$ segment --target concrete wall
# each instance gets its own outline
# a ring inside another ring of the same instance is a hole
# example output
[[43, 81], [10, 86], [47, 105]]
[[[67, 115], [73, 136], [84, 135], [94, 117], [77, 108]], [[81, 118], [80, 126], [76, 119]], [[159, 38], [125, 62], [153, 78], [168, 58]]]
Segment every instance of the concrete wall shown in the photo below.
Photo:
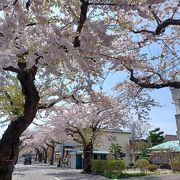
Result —
[[175, 115], [176, 119], [177, 131], [177, 133], [179, 141], [180, 141], [180, 114], [176, 114], [178, 115]]
[[177, 89], [173, 88], [171, 89], [172, 97], [175, 103], [176, 113], [175, 118], [176, 116], [177, 131], [177, 133], [179, 141], [180, 141], [180, 89]]
[[94, 146], [94, 150], [100, 150], [109, 151], [109, 149], [111, 145], [111, 143], [118, 144], [124, 149], [125, 148], [128, 143], [129, 145], [129, 135], [128, 133], [120, 132], [112, 132], [108, 133], [105, 133], [98, 138], [99, 139], [98, 143]]
[[126, 155], [123, 159], [125, 160], [125, 164], [128, 165], [129, 161], [129, 159], [127, 155], [126, 152], [126, 148], [129, 143], [130, 138], [130, 134], [125, 132], [121, 132], [120, 131], [116, 132], [107, 132], [102, 134], [98, 139], [98, 143], [94, 146], [94, 150], [96, 150], [109, 151], [110, 145], [111, 147], [111, 143], [118, 144], [122, 147], [122, 150]]

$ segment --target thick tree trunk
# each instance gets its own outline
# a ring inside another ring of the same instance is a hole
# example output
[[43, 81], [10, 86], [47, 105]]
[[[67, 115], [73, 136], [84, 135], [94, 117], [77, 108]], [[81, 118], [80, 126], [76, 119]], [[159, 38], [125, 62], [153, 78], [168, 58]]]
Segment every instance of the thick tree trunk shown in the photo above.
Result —
[[[39, 96], [36, 88], [33, 81], [36, 73], [37, 69], [36, 67], [32, 67], [29, 71], [25, 71], [25, 64], [23, 63], [18, 63], [19, 69], [14, 70], [13, 68], [12, 71], [17, 73], [18, 75], [17, 77], [21, 84], [22, 88], [22, 92], [24, 95], [25, 102], [24, 105], [24, 115], [19, 117], [9, 125], [7, 129], [3, 135], [1, 140], [0, 141], [0, 180], [10, 180], [12, 179], [12, 175], [15, 157], [17, 156], [19, 144], [19, 138], [21, 135], [31, 123], [33, 120], [36, 114], [39, 100]], [[12, 68], [10, 66], [8, 70]]]
[[18, 137], [14, 137], [10, 135], [11, 136], [4, 136], [3, 134], [3, 137], [0, 142], [0, 180], [11, 180], [11, 178], [14, 166], [15, 161], [15, 157], [16, 159], [18, 153], [19, 139]]
[[92, 143], [90, 143], [86, 146], [84, 146], [84, 151], [83, 149], [84, 157], [84, 173], [91, 173], [92, 171], [92, 165], [93, 151], [93, 147]]

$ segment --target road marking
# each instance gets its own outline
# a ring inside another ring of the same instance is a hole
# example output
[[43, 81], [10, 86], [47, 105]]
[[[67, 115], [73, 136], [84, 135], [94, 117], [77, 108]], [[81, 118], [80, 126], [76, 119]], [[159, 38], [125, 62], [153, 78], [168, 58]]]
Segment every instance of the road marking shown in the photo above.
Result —
[[59, 178], [55, 177], [53, 177], [57, 180], [61, 180]]
[[47, 173], [46, 171], [42, 170], [41, 169], [42, 172]]

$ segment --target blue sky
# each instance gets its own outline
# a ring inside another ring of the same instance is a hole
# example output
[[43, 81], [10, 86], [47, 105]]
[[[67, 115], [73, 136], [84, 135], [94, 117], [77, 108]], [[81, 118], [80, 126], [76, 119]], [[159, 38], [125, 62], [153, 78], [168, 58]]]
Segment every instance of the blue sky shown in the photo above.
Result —
[[[162, 131], [163, 130], [165, 134], [176, 134], [176, 130], [175, 111], [175, 106], [172, 99], [171, 93], [169, 88], [164, 88], [160, 89], [156, 89], [151, 92], [151, 96], [155, 99], [155, 101], [159, 103], [161, 107], [153, 107], [151, 111], [150, 112], [150, 116], [151, 120], [149, 121], [149, 125], [150, 123], [152, 129], [158, 127], [160, 127]], [[121, 73], [115, 73], [113, 74], [109, 74], [103, 85], [103, 90], [108, 92], [110, 93], [113, 86], [125, 77], [123, 73], [121, 76]]]
[[158, 102], [159, 102], [162, 107], [157, 108], [157, 107], [152, 109], [151, 114], [151, 119], [150, 124], [151, 124], [155, 127], [159, 127], [167, 134], [176, 134], [176, 129], [175, 112], [175, 106], [173, 103], [172, 97], [169, 88], [163, 88], [165, 89], [155, 90], [152, 93], [152, 97]]

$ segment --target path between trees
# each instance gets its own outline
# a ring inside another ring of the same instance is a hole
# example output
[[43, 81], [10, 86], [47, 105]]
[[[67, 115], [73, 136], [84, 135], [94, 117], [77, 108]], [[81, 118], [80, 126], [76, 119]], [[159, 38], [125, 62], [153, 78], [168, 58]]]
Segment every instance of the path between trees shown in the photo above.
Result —
[[[107, 180], [108, 178], [96, 175], [83, 174], [82, 175], [81, 170], [65, 168], [58, 168], [54, 165], [55, 166], [51, 166], [46, 164], [41, 164], [35, 163], [31, 165], [23, 165], [22, 163], [18, 163], [20, 164], [17, 164], [14, 171], [12, 180], [58, 180]], [[180, 174], [171, 174], [171, 175], [151, 176], [141, 177], [123, 178], [125, 180], [179, 180], [180, 178]]]
[[80, 170], [65, 168], [57, 168], [56, 166], [52, 166], [44, 164], [35, 164], [29, 165], [17, 164], [14, 171], [12, 180], [97, 180], [106, 180], [107, 178], [101, 176], [85, 174], [82, 174]]

